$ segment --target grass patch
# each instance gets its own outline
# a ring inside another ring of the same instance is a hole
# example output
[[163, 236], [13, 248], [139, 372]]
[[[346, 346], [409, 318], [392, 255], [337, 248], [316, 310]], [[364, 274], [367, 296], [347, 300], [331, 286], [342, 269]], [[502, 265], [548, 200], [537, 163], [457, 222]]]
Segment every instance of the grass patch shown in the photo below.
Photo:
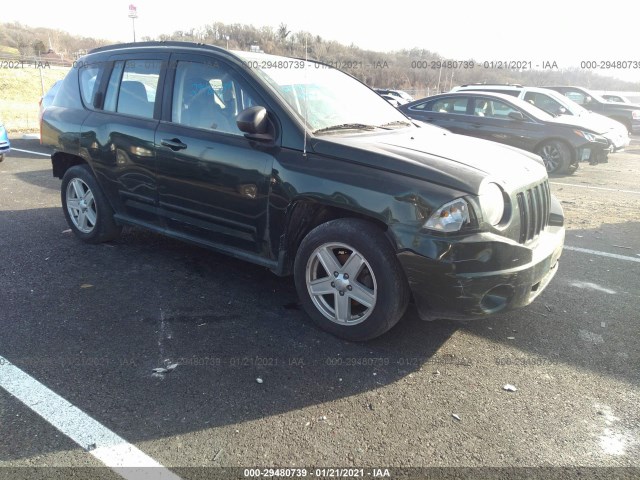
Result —
[[7, 55], [16, 56], [20, 57], [20, 51], [16, 48], [3, 45], [0, 45], [0, 54]]
[[39, 102], [42, 93], [42, 85], [45, 92], [58, 80], [62, 79], [69, 72], [69, 67], [54, 67], [42, 69], [42, 81], [40, 75], [40, 69], [25, 66], [24, 68], [12, 69], [0, 69], [0, 118], [9, 132], [28, 131], [36, 131], [40, 128], [38, 122]]

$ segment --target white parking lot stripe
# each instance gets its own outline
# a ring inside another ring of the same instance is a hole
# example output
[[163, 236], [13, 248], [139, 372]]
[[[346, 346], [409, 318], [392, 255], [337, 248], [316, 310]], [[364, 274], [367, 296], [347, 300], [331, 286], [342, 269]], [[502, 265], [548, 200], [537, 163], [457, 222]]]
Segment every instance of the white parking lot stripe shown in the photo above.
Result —
[[636, 194], [640, 194], [640, 191], [627, 190], [610, 188], [593, 186], [589, 185], [579, 185], [571, 183], [549, 182], [550, 184], [555, 185], [567, 186], [581, 188], [594, 189], [608, 191], [626, 193]]
[[108, 429], [57, 394], [0, 356], [0, 386], [107, 466], [123, 477], [132, 480], [147, 479], [180, 480], [180, 478], [153, 459]]
[[568, 250], [596, 255], [606, 257], [633, 262], [640, 263], [640, 258], [638, 258], [616, 254], [594, 250], [577, 247], [574, 247], [565, 245], [563, 250]]
[[31, 150], [26, 150], [15, 148], [11, 148], [11, 151], [15, 151], [24, 153], [33, 154], [37, 155], [50, 157], [52, 155], [39, 152], [29, 151]]

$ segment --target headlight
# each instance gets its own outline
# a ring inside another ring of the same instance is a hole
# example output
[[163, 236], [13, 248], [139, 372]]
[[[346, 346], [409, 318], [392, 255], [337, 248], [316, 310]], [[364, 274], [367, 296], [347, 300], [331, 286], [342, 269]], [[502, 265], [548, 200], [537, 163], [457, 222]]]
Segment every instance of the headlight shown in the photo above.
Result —
[[496, 183], [485, 183], [480, 190], [480, 203], [485, 220], [492, 225], [498, 225], [501, 221], [503, 217], [505, 209], [505, 203], [502, 190]]
[[593, 134], [585, 131], [579, 130], [573, 130], [574, 133], [590, 142], [594, 142], [596, 140], [596, 136]]
[[457, 199], [440, 207], [428, 220], [424, 225], [424, 228], [442, 232], [452, 232], [459, 231], [465, 225], [470, 223], [469, 207], [466, 201], [462, 199]]
[[632, 113], [632, 117], [635, 121], [636, 120], [640, 119], [640, 110], [633, 110]]

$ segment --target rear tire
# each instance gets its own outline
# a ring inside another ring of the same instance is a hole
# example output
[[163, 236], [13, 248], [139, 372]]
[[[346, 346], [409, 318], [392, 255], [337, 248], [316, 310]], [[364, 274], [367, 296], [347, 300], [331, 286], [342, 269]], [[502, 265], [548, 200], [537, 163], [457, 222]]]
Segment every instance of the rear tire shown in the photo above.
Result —
[[339, 337], [353, 341], [364, 341], [380, 336], [392, 328], [404, 314], [409, 300], [409, 289], [407, 281], [393, 248], [380, 229], [369, 222], [358, 219], [337, 219], [320, 225], [314, 229], [303, 239], [296, 256], [294, 270], [296, 288], [304, 309], [319, 327]]
[[563, 174], [574, 173], [571, 169], [571, 162], [572, 158], [570, 148], [564, 143], [557, 140], [548, 140], [538, 147], [536, 153], [541, 156], [543, 160], [548, 173], [550, 174], [555, 173]]
[[71, 167], [66, 172], [62, 180], [61, 191], [62, 204], [65, 217], [69, 226], [76, 236], [85, 242], [94, 244], [109, 241], [118, 237], [122, 229], [115, 221], [113, 217], [114, 213], [106, 198], [97, 183], [89, 166], [83, 164]]

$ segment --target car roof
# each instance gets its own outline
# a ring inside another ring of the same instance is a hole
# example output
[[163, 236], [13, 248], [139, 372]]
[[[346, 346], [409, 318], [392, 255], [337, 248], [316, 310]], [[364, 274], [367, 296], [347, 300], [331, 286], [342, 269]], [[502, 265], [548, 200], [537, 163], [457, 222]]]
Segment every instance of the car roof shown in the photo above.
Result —
[[[186, 52], [200, 52], [204, 51], [216, 53], [221, 53], [235, 58], [239, 61], [243, 61], [249, 59], [267, 59], [272, 60], [297, 58], [295, 57], [286, 57], [264, 53], [229, 50], [213, 45], [203, 43], [170, 41], [151, 41], [149, 42], [121, 43], [96, 48], [89, 51], [88, 55], [111, 52], [120, 53], [129, 51], [133, 52], [142, 50], [159, 51], [166, 50], [169, 52], [180, 50]], [[316, 62], [310, 59], [311, 62]]]
[[549, 88], [532, 86], [527, 86], [516, 84], [509, 85], [503, 84], [470, 84], [466, 85], [463, 85], [455, 88], [462, 90], [455, 90], [456, 92], [469, 91], [488, 91], [491, 89], [510, 91], [520, 91], [525, 90], [540, 93], [549, 93]]
[[475, 87], [480, 86], [502, 87], [514, 87], [518, 88], [518, 87], [522, 88], [524, 86], [520, 84], [511, 84], [497, 83], [493, 84], [489, 83], [472, 83], [470, 84], [464, 84], [458, 87], [459, 88]]
[[448, 92], [440, 94], [427, 97], [411, 103], [418, 103], [423, 101], [430, 100], [443, 97], [454, 96], [478, 96], [493, 97], [515, 103], [514, 101], [523, 102], [517, 98], [511, 95], [494, 92], [490, 91], [478, 90], [473, 90], [469, 89], [464, 91]]

